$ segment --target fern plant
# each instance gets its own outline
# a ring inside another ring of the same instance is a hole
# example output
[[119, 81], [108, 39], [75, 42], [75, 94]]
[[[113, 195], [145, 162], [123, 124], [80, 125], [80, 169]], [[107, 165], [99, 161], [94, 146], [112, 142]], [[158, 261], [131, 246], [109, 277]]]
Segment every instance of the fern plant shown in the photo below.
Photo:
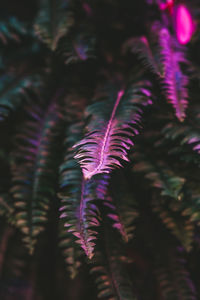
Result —
[[10, 9], [12, 1], [0, 5], [5, 13], [0, 15], [0, 155], [1, 166], [0, 179], [0, 299], [40, 300], [55, 299], [85, 300], [103, 299], [112, 300], [199, 300], [200, 218], [200, 190], [199, 186], [200, 148], [200, 108], [199, 101], [200, 83], [198, 26], [200, 13], [197, 1], [160, 0], [126, 1], [98, 1], [46, 0], [30, 1], [30, 7], [24, 0], [24, 5]]

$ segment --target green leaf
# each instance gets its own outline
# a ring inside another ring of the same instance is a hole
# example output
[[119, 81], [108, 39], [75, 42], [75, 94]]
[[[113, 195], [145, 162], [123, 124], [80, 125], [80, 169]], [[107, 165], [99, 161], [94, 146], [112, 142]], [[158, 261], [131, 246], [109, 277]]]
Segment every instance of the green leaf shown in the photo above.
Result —
[[29, 101], [30, 97], [29, 92], [37, 92], [37, 90], [40, 85], [40, 80], [41, 80], [40, 76], [36, 75], [23, 76], [11, 74], [4, 74], [4, 75], [0, 77], [0, 121], [4, 121], [9, 115], [12, 112], [16, 111], [21, 105], [26, 103]]
[[34, 25], [35, 33], [52, 51], [56, 50], [59, 40], [69, 32], [69, 29], [74, 25], [74, 20], [73, 13], [69, 7], [68, 1], [60, 0], [40, 0], [40, 9]]
[[44, 230], [44, 225], [47, 221], [47, 212], [49, 208], [50, 201], [55, 195], [55, 190], [59, 159], [57, 155], [60, 146], [58, 137], [61, 133], [62, 119], [57, 103], [51, 103], [46, 112], [37, 103], [33, 103], [27, 107], [26, 118], [19, 127], [15, 139], [16, 139], [15, 150], [11, 155], [12, 163], [12, 186], [10, 191], [14, 200], [14, 205], [16, 209], [16, 224], [25, 235], [24, 240], [31, 253], [33, 252], [37, 239], [38, 234]]

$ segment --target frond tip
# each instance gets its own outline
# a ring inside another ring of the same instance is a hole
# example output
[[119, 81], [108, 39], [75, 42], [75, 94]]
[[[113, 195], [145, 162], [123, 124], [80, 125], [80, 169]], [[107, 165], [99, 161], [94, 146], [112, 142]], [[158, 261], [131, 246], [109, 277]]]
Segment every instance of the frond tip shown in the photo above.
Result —
[[88, 115], [92, 117], [88, 127], [88, 132], [85, 137], [81, 141], [73, 146], [78, 149], [75, 159], [77, 159], [82, 167], [84, 178], [89, 179], [96, 174], [103, 173], [109, 173], [116, 167], [122, 167], [120, 160], [129, 161], [127, 156], [128, 152], [133, 145], [132, 138], [139, 133], [137, 128], [140, 127], [141, 117], [143, 111], [141, 107], [152, 103], [149, 98], [151, 94], [148, 85], [144, 86], [144, 82], [140, 82], [132, 86], [126, 91], [119, 91], [116, 100], [112, 97], [108, 99], [107, 98], [100, 102], [99, 101], [89, 106], [87, 110]]
[[175, 110], [177, 118], [182, 122], [185, 118], [185, 111], [187, 107], [188, 92], [187, 87], [188, 83], [188, 79], [186, 75], [182, 71], [180, 67], [181, 63], [187, 64], [187, 60], [185, 56], [185, 51], [184, 47], [179, 45], [171, 36], [167, 28], [161, 28], [159, 33], [161, 53], [161, 58], [163, 62], [164, 67], [164, 71], [165, 77], [164, 75], [163, 83], [167, 100], [172, 104]]
[[72, 234], [77, 238], [76, 243], [80, 244], [81, 247], [90, 260], [93, 256], [97, 232], [94, 227], [99, 226], [99, 211], [97, 206], [93, 202], [95, 199], [103, 197], [108, 182], [106, 178], [101, 179], [97, 178], [93, 178], [87, 181], [83, 178], [80, 166], [73, 157], [74, 153], [74, 149], [72, 149], [71, 144], [75, 142], [76, 139], [80, 139], [82, 128], [81, 124], [77, 123], [70, 126], [67, 131], [66, 146], [67, 149], [64, 161], [60, 167], [60, 185], [61, 191], [59, 195], [62, 205], [60, 208], [61, 215], [60, 216], [63, 220], [68, 232]]

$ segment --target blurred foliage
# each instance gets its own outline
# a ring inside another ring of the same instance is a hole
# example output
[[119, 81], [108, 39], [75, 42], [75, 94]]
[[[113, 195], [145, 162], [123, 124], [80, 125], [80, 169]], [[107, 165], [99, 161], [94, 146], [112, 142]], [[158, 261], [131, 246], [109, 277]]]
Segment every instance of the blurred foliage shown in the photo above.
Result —
[[184, 46], [177, 44], [173, 11], [180, 1], [172, 1], [172, 11], [165, 0], [122, 1], [104, 0], [91, 1], [55, 0], [21, 1], [10, 0], [0, 3], [0, 160], [0, 299], [5, 300], [85, 300], [103, 299], [114, 300], [197, 300], [200, 296], [200, 187], [199, 183], [200, 151], [200, 108], [199, 27], [200, 11], [198, 1], [184, 1], [196, 23], [196, 30], [190, 42]]

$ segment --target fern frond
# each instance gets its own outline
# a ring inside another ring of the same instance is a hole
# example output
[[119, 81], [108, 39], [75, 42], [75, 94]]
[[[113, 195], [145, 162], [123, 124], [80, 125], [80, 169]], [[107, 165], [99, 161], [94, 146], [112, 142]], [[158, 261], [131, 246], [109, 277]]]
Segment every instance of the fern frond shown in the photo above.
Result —
[[73, 279], [77, 276], [78, 271], [81, 265], [81, 258], [82, 254], [81, 250], [77, 244], [74, 242], [76, 242], [76, 238], [68, 232], [64, 226], [63, 222], [60, 222], [59, 233], [59, 246], [61, 249], [65, 262], [67, 270], [70, 274], [70, 278]]
[[191, 278], [191, 276], [187, 270], [185, 265], [185, 261], [182, 257], [178, 257], [178, 254], [171, 253], [162, 259], [157, 259], [157, 265], [155, 271], [156, 277], [160, 288], [160, 292], [163, 300], [168, 300], [175, 299], [192, 300], [196, 300], [197, 296], [195, 288]]
[[[79, 243], [90, 260], [92, 258], [95, 244], [94, 241], [96, 237], [97, 232], [91, 228], [99, 225], [97, 210], [96, 205], [90, 203], [95, 199], [91, 196], [90, 188], [90, 184], [82, 179], [79, 183], [81, 185], [78, 192], [78, 196], [80, 196], [76, 198], [72, 196], [64, 197], [62, 195], [62, 202], [65, 204], [62, 207], [62, 211], [61, 218], [65, 218], [65, 220], [69, 223], [65, 223], [65, 227], [69, 227], [67, 232], [71, 232], [78, 238], [77, 243]], [[71, 173], [71, 178], [73, 175]]]
[[153, 102], [150, 99], [149, 82], [139, 82], [134, 85], [131, 85], [124, 93], [122, 90], [118, 92], [117, 98], [115, 98], [111, 95], [102, 97], [96, 102], [88, 107], [86, 112], [86, 116], [92, 118], [87, 127], [87, 133], [84, 139], [73, 146], [78, 149], [75, 157], [79, 162], [83, 171], [84, 177], [85, 179], [89, 179], [96, 174], [103, 173], [108, 173], [115, 168], [118, 168], [122, 166], [120, 161], [123, 160], [128, 161], [127, 153], [133, 145], [132, 138], [139, 133], [137, 128], [141, 126], [141, 118], [143, 111], [143, 107]]
[[60, 217], [64, 219], [68, 232], [72, 232], [77, 238], [77, 243], [79, 243], [89, 258], [92, 259], [95, 244], [94, 242], [97, 232], [92, 228], [99, 225], [99, 212], [97, 206], [92, 202], [97, 199], [97, 194], [102, 194], [102, 188], [98, 188], [98, 183], [95, 179], [93, 180], [85, 181], [82, 175], [81, 169], [75, 159], [73, 158], [74, 154], [74, 150], [72, 146], [76, 140], [80, 137], [82, 130], [82, 124], [71, 125], [67, 132], [66, 145], [67, 151], [65, 155], [64, 161], [60, 167], [60, 185], [61, 191], [59, 195], [63, 206], [59, 209], [62, 212]]
[[182, 212], [181, 212], [183, 216], [187, 216], [189, 218], [190, 222], [192, 222], [198, 225], [199, 227], [200, 223], [200, 190], [198, 186], [196, 190], [194, 187], [189, 186], [188, 188], [187, 186], [186, 197], [186, 201], [182, 205]]
[[155, 53], [157, 45], [155, 46], [144, 36], [136, 38], [131, 38], [125, 42], [122, 49], [123, 53], [124, 53], [130, 49], [131, 51], [132, 52], [138, 55], [138, 57], [146, 68], [148, 68], [155, 74], [159, 77], [163, 77], [161, 66]]
[[124, 260], [126, 260], [123, 255], [119, 249], [119, 243], [117, 246], [114, 242], [113, 236], [111, 236], [111, 231], [109, 234], [107, 227], [105, 235], [107, 236], [103, 242], [103, 246], [96, 254], [93, 260], [94, 265], [91, 269], [91, 274], [96, 274], [97, 278], [96, 281], [97, 287], [99, 291], [98, 298], [105, 298], [109, 300], [114, 300], [121, 299], [132, 300], [136, 299], [133, 292], [126, 269]]
[[185, 182], [185, 178], [178, 176], [175, 175], [174, 172], [161, 161], [153, 161], [149, 160], [139, 153], [135, 153], [134, 159], [138, 161], [137, 163], [136, 161], [133, 167], [133, 172], [140, 172], [146, 175], [144, 176], [151, 181], [151, 186], [156, 188], [161, 189], [161, 195], [164, 196], [168, 196], [177, 200], [181, 200], [183, 196], [182, 190]]
[[49, 202], [54, 193], [56, 174], [56, 170], [58, 162], [58, 158], [56, 158], [59, 148], [58, 137], [60, 133], [60, 127], [62, 123], [62, 115], [60, 115], [59, 108], [54, 102], [49, 107], [46, 114], [38, 104], [31, 104], [31, 106], [27, 106], [25, 120], [21, 125], [16, 136], [16, 146], [15, 151], [11, 156], [13, 161], [12, 166], [12, 186], [10, 191], [14, 199], [14, 203], [16, 210], [16, 224], [25, 235], [24, 240], [30, 251], [32, 253], [39, 233], [44, 230], [44, 224], [47, 219], [47, 212], [49, 208]]
[[164, 69], [164, 76], [163, 81], [165, 92], [167, 99], [173, 106], [175, 110], [177, 118], [182, 122], [185, 118], [185, 111], [187, 106], [188, 94], [187, 88], [188, 80], [187, 76], [182, 72], [181, 67], [181, 63], [187, 64], [188, 62], [185, 56], [185, 50], [184, 46], [180, 46], [171, 35], [167, 28], [160, 28], [159, 33], [160, 54]]
[[158, 161], [145, 160], [143, 155], [138, 154], [138, 158], [135, 152], [135, 159], [138, 159], [138, 163], [136, 162], [133, 168], [134, 172], [139, 172], [143, 173], [146, 178], [150, 180], [150, 185], [154, 188], [160, 190], [160, 195], [156, 192], [152, 192], [152, 200], [151, 202], [153, 210], [159, 216], [163, 223], [178, 239], [182, 244], [188, 251], [191, 249], [191, 245], [193, 241], [194, 231], [194, 224], [191, 217], [184, 217], [187, 215], [182, 212], [185, 210], [184, 203], [189, 200], [185, 193], [185, 189], [186, 179], [182, 177], [176, 175], [164, 162]]
[[162, 134], [164, 135], [164, 139], [162, 138], [159, 142], [159, 143], [166, 142], [166, 140], [176, 143], [181, 146], [187, 146], [192, 148], [192, 150], [198, 154], [200, 154], [200, 132], [198, 126], [195, 128], [196, 127], [191, 124], [187, 123], [181, 126], [178, 124], [173, 123], [175, 122], [169, 122], [162, 130]]
[[85, 61], [88, 59], [92, 58], [92, 59], [96, 58], [95, 53], [95, 37], [94, 33], [92, 33], [90, 28], [86, 26], [77, 26], [77, 27], [71, 30], [70, 32], [67, 36], [62, 38], [58, 44], [57, 53], [61, 54], [65, 61], [65, 64], [68, 64], [73, 63], [79, 61]]
[[2, 275], [1, 281], [2, 279], [19, 278], [23, 278], [23, 276], [25, 269], [29, 263], [30, 262], [30, 258], [28, 254], [27, 253], [26, 248], [21, 244], [21, 240], [19, 238], [19, 233], [15, 228], [11, 227], [7, 228], [9, 237], [7, 243], [4, 241], [1, 242], [4, 243], [5, 251], [6, 256], [4, 259], [4, 263], [2, 267]]
[[63, 0], [40, 0], [40, 9], [34, 25], [35, 33], [52, 51], [56, 50], [59, 40], [68, 33], [69, 29], [73, 26], [74, 22], [73, 12], [68, 7], [69, 3]]
[[[139, 216], [138, 205], [134, 197], [129, 191], [126, 182], [122, 176], [118, 179], [121, 184], [117, 186], [117, 180], [115, 185], [113, 182], [111, 186], [112, 192], [112, 196], [107, 196], [103, 202], [106, 207], [108, 207], [109, 211], [107, 215], [111, 220], [113, 224], [112, 227], [118, 230], [122, 237], [125, 242], [129, 241], [133, 238], [135, 229], [135, 224], [136, 220]], [[113, 184], [115, 188], [112, 188]]]
[[13, 203], [11, 198], [8, 194], [4, 193], [1, 193], [0, 196], [0, 215], [2, 216], [6, 216], [7, 220], [10, 224], [14, 224], [15, 223], [14, 210]]
[[20, 75], [16, 76], [15, 76], [11, 74], [6, 74], [0, 77], [0, 121], [4, 121], [9, 115], [12, 112], [16, 111], [22, 103], [26, 103], [29, 99], [29, 91], [33, 92], [36, 91], [36, 93], [39, 86], [40, 86], [40, 82], [41, 78], [39, 76], [35, 75], [25, 76], [21, 78]]
[[181, 64], [189, 65], [189, 63], [185, 56], [186, 48], [182, 45], [179, 44], [166, 27], [163, 27], [158, 21], [152, 24], [148, 39], [147, 37], [133, 38], [127, 41], [124, 45], [124, 49], [130, 48], [132, 52], [138, 54], [139, 58], [147, 68], [158, 76], [163, 87], [166, 98], [173, 106], [176, 113], [177, 118], [182, 122], [185, 118], [185, 111], [187, 107], [188, 99], [188, 93], [187, 86], [189, 81], [187, 75], [183, 72], [181, 68]]
[[190, 216], [188, 217], [184, 210], [178, 207], [179, 203], [178, 204], [173, 202], [173, 203], [168, 204], [167, 201], [162, 200], [156, 195], [154, 195], [152, 201], [151, 200], [152, 209], [159, 217], [162, 221], [163, 223], [173, 234], [180, 242], [188, 252], [192, 249], [193, 239], [194, 237], [195, 225]]

